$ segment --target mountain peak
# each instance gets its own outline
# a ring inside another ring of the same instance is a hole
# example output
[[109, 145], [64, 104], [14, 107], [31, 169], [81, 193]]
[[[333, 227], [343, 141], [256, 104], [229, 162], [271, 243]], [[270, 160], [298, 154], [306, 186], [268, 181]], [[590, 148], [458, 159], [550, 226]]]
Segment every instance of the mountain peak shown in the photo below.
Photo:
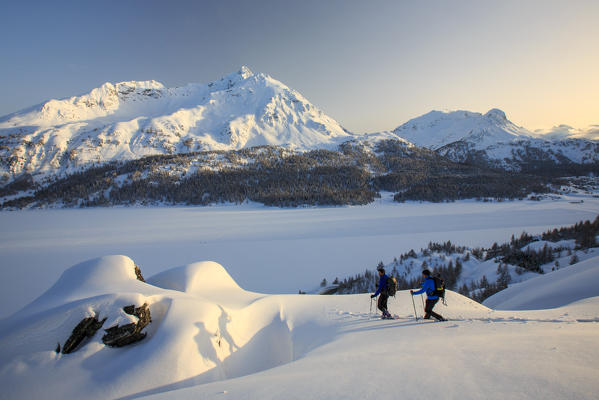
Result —
[[499, 109], [495, 108], [494, 108], [490, 110], [489, 110], [484, 116], [497, 122], [508, 122], [505, 112]]
[[243, 64], [238, 71], [224, 76], [221, 79], [221, 81], [227, 82], [229, 87], [230, 87], [255, 75], [249, 67]]
[[248, 66], [244, 65], [243, 64], [238, 72], [238, 74], [244, 79], [246, 79], [254, 75], [254, 74], [251, 69]]
[[470, 142], [479, 147], [485, 147], [494, 143], [503, 142], [510, 142], [519, 138], [532, 136], [532, 133], [523, 128], [517, 126], [508, 120], [505, 113], [501, 109], [493, 108], [485, 114], [461, 110], [449, 112], [445, 111], [433, 111], [420, 117], [412, 119], [394, 130], [393, 132], [416, 145], [426, 147], [434, 150], [455, 142], [464, 141]]
[[11, 115], [0, 122], [0, 129], [8, 139], [0, 142], [0, 157], [8, 160], [11, 154], [22, 154], [23, 158], [13, 157], [10, 165], [0, 165], [0, 178], [10, 179], [26, 171], [38, 174], [77, 170], [93, 163], [140, 158], [148, 155], [181, 153], [211, 150], [228, 150], [265, 145], [285, 146], [295, 149], [333, 148], [352, 136], [333, 119], [325, 114], [298, 93], [267, 75], [254, 73], [244, 64], [239, 70], [209, 84], [192, 84], [176, 88], [167, 88], [157, 81], [129, 81], [114, 83], [106, 83], [86, 94], [59, 100], [50, 100], [39, 107]]
[[[113, 86], [117, 88], [122, 87], [127, 87], [132, 88], [136, 90], [155, 89], [163, 89], [166, 87], [161, 83], [154, 80], [149, 80], [145, 81], [126, 81], [115, 83]], [[108, 81], [105, 85], [111, 85]]]

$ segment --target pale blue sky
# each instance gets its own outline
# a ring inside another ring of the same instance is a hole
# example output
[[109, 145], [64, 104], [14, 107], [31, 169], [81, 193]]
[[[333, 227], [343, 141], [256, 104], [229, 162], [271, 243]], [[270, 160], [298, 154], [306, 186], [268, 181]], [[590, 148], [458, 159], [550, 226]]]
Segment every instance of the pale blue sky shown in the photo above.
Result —
[[433, 109], [465, 109], [482, 112], [495, 107], [503, 109], [511, 120], [530, 129], [545, 128], [562, 123], [581, 128], [599, 121], [599, 1], [504, 0], [500, 1], [297, 1], [118, 1], [24, 1], [4, 2], [0, 7], [0, 89], [0, 116], [49, 99], [81, 94], [106, 82], [155, 79], [169, 86], [215, 80], [245, 64], [256, 72], [266, 73], [295, 89], [351, 131], [359, 132], [389, 129]]

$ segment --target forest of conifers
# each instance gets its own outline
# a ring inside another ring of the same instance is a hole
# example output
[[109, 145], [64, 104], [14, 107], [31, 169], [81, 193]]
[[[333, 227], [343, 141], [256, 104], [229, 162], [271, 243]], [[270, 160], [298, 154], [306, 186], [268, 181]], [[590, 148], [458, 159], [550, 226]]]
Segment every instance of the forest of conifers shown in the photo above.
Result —
[[[383, 191], [395, 193], [394, 199], [400, 202], [410, 200], [438, 202], [472, 198], [486, 200], [522, 199], [533, 193], [537, 195], [550, 192], [553, 185], [560, 184], [559, 167], [536, 168], [534, 173], [521, 173], [489, 168], [479, 164], [455, 163], [430, 150], [409, 146], [394, 139], [378, 142], [371, 150], [360, 143], [346, 142], [337, 151], [323, 150], [296, 152], [280, 147], [264, 146], [234, 151], [214, 151], [152, 156], [136, 160], [109, 163], [92, 167], [82, 171], [36, 183], [29, 177], [25, 176], [0, 189], [0, 196], [4, 197], [27, 189], [29, 194], [3, 202], [2, 208], [44, 207], [49, 206], [80, 207], [141, 204], [198, 205], [252, 201], [271, 206], [292, 207], [307, 205], [358, 205], [373, 202]], [[572, 166], [565, 166], [564, 173], [569, 173]]]

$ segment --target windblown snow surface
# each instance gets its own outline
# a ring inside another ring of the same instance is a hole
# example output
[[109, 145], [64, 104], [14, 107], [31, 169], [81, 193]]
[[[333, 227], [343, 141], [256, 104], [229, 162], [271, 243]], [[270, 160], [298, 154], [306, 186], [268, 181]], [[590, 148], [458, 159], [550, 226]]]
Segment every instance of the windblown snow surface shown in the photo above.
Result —
[[[148, 279], [148, 284], [136, 280], [133, 260], [124, 256], [106, 256], [77, 264], [66, 270], [53, 287], [14, 316], [0, 322], [0, 381], [5, 399], [45, 398], [292, 399], [413, 399], [442, 397], [446, 399], [586, 399], [597, 398], [599, 366], [593, 362], [599, 355], [599, 297], [593, 297], [555, 309], [527, 311], [494, 311], [450, 291], [447, 297], [448, 306], [437, 305], [437, 310], [451, 320], [443, 323], [416, 320], [410, 294], [400, 291], [390, 302], [390, 310], [401, 317], [396, 320], [380, 320], [371, 308], [369, 295], [324, 296], [310, 295], [267, 295], [249, 292], [239, 287], [222, 266], [213, 262], [200, 262], [170, 269]], [[148, 303], [153, 317], [145, 339], [127, 348], [110, 348], [101, 343], [101, 330], [72, 354], [56, 354], [56, 342], [63, 344], [74, 326], [85, 316], [108, 317], [104, 328], [134, 318], [121, 312], [123, 305]], [[579, 279], [575, 268], [546, 275], [560, 280]], [[584, 280], [599, 281], [597, 258]], [[415, 303], [417, 315], [423, 313], [419, 296]]]

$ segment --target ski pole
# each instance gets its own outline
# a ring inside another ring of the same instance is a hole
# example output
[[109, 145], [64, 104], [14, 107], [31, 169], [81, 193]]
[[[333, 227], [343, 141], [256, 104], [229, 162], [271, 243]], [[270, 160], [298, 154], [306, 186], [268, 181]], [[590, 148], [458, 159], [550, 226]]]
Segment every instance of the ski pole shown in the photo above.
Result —
[[412, 301], [413, 303], [414, 313], [416, 321], [418, 321], [418, 319], [416, 311], [414, 299], [412, 293], [411, 295]]
[[423, 294], [421, 294], [421, 298], [423, 309], [423, 313], [425, 309], [425, 303], [423, 298]]
[[370, 304], [370, 308], [369, 317], [372, 318], [372, 303], [373, 299], [371, 296]]

